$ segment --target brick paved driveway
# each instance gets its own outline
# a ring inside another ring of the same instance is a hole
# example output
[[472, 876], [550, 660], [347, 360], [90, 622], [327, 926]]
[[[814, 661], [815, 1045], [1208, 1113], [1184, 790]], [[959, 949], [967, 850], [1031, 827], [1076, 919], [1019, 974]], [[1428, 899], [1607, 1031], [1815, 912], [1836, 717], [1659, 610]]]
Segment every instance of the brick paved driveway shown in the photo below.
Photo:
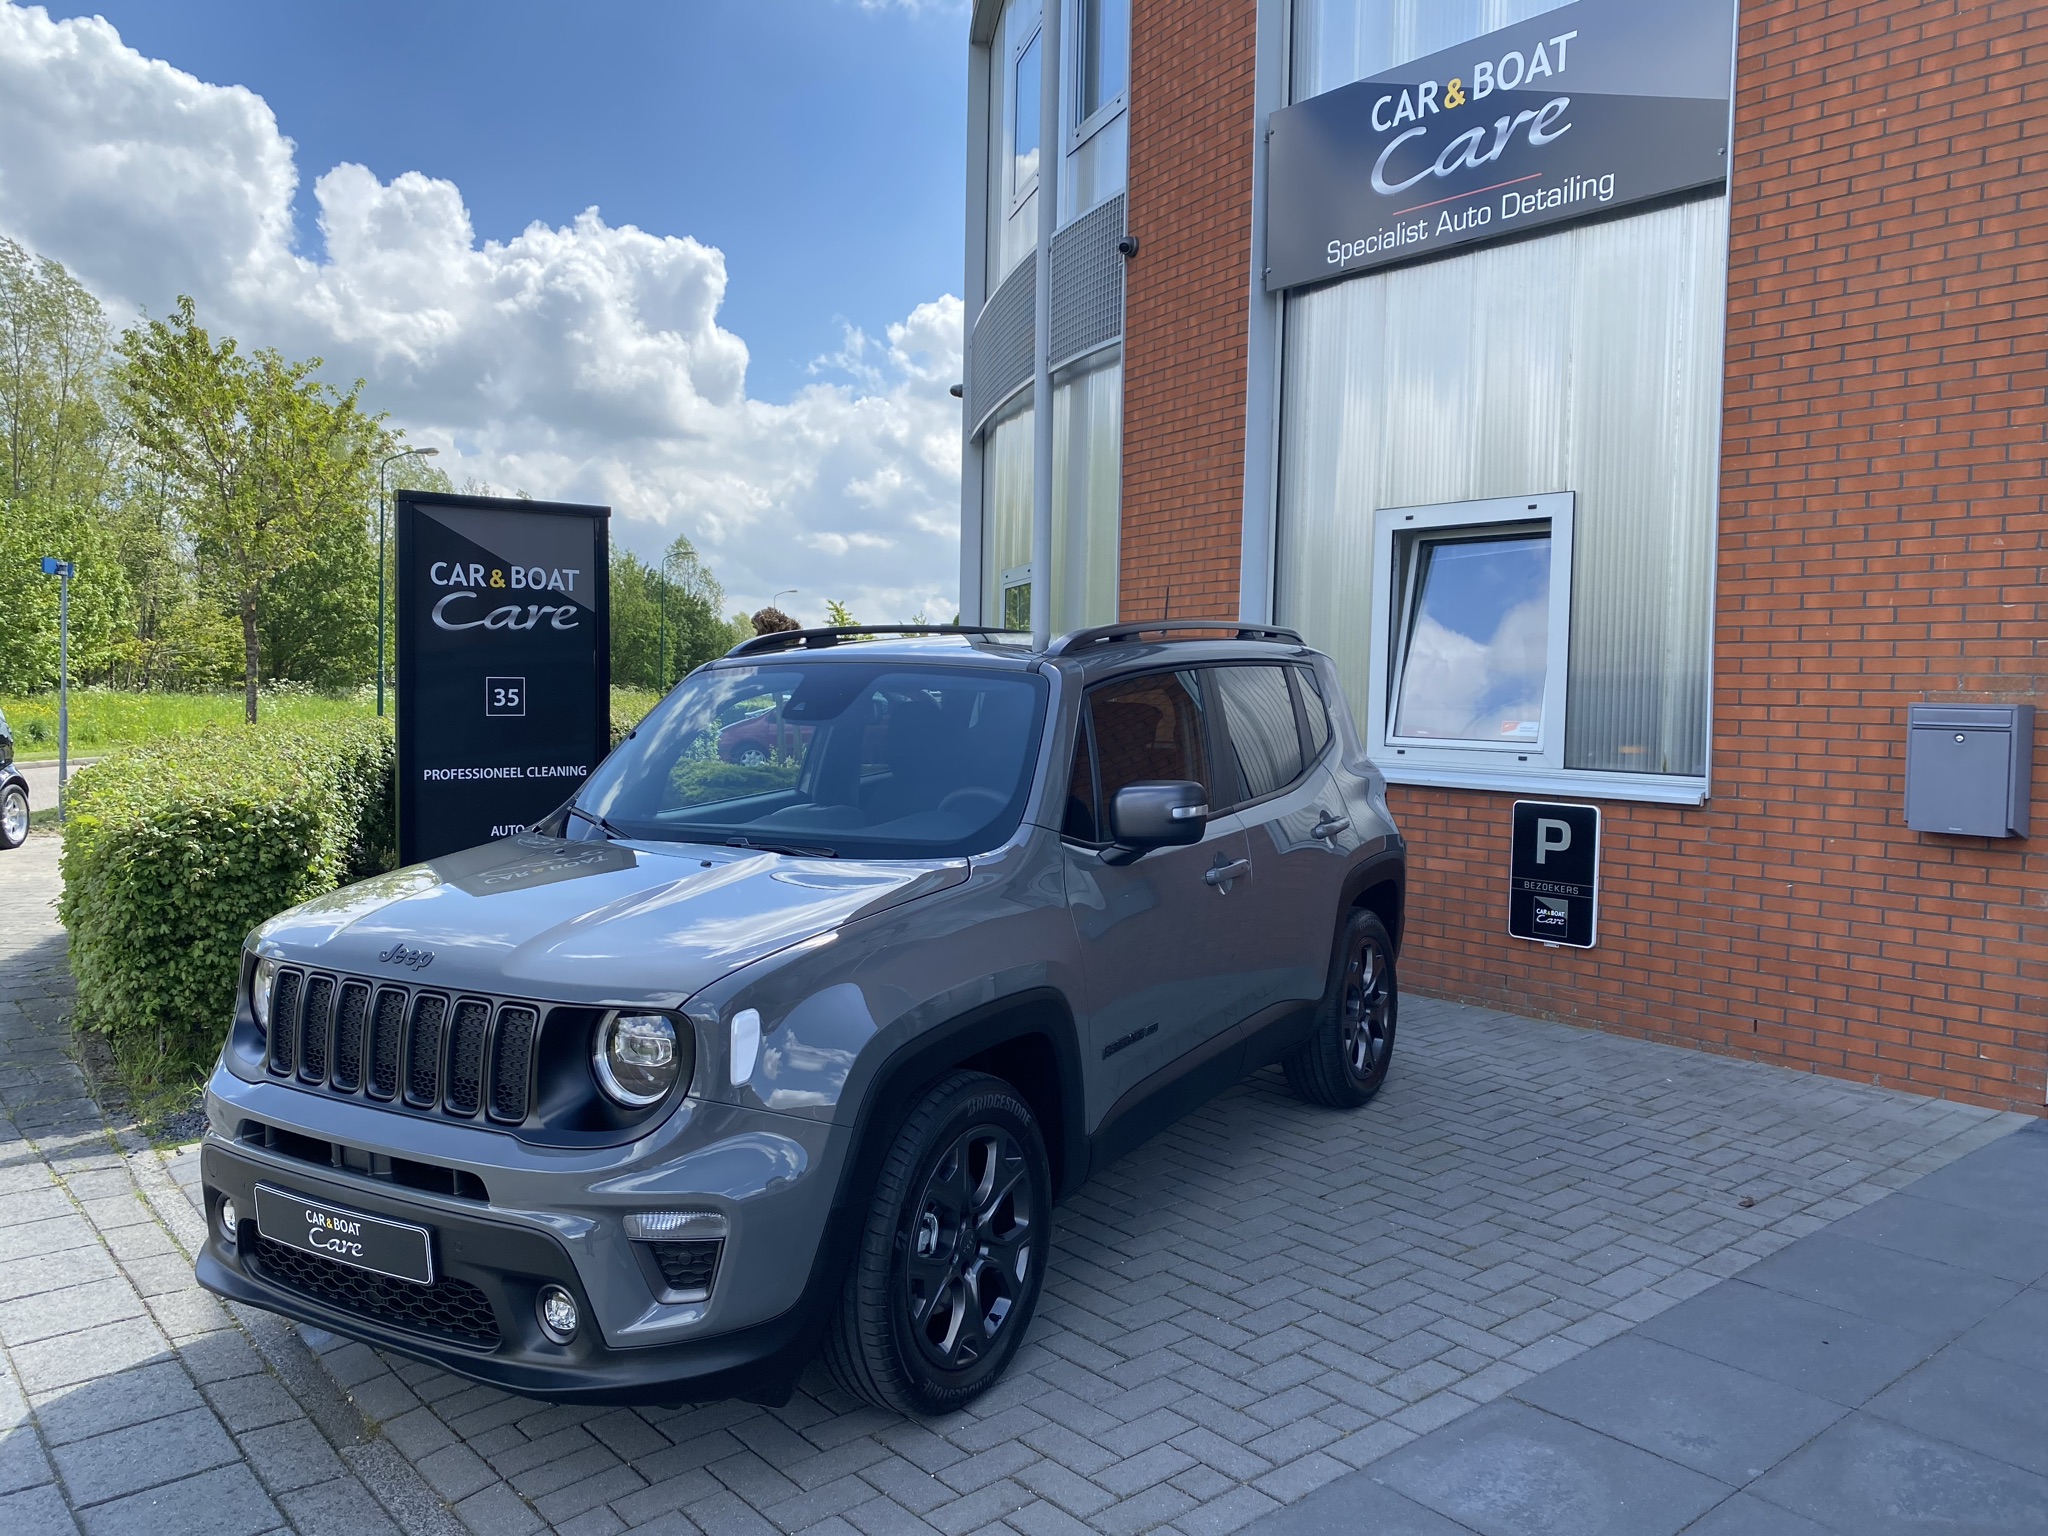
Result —
[[[1046, 1298], [1008, 1381], [968, 1413], [919, 1424], [855, 1407], [814, 1371], [790, 1406], [598, 1411], [538, 1405], [308, 1331], [326, 1377], [304, 1380], [261, 1314], [234, 1314], [236, 1328], [271, 1340], [272, 1374], [293, 1392], [340, 1467], [366, 1469], [383, 1511], [351, 1505], [341, 1480], [317, 1507], [286, 1492], [263, 1456], [243, 1454], [271, 1508], [306, 1536], [388, 1518], [411, 1531], [449, 1514], [481, 1536], [541, 1532], [898, 1532], [1227, 1532], [1437, 1427], [2010, 1128], [2013, 1118], [1465, 1007], [1411, 1001], [1389, 1086], [1366, 1112], [1346, 1116], [1295, 1104], [1270, 1073], [1249, 1080], [1111, 1168], [1060, 1211]], [[91, 1326], [84, 1288], [0, 1248], [0, 1291]], [[67, 1389], [30, 1383], [29, 1411], [4, 1445], [53, 1443]], [[96, 1484], [68, 1471], [76, 1452], [44, 1487], [92, 1529]], [[168, 1189], [161, 1161], [130, 1148], [139, 1187]], [[7, 961], [11, 869], [0, 863], [0, 967]], [[418, 1477], [447, 1507], [385, 1489]], [[354, 1400], [349, 1414], [318, 1394], [329, 1378]], [[0, 1305], [0, 1342], [15, 1350], [14, 1309]], [[167, 1172], [190, 1188], [194, 1158], [172, 1157]], [[156, 1443], [176, 1443], [169, 1415], [148, 1421]], [[7, 1034], [10, 984], [0, 986], [0, 1043]], [[187, 1207], [163, 1220], [190, 1229]]]

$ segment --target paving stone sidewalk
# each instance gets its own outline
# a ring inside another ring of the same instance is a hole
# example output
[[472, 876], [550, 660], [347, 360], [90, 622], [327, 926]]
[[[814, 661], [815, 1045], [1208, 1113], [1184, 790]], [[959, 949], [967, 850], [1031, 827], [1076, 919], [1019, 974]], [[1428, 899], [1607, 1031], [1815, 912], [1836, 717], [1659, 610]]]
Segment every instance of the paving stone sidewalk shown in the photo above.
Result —
[[[390, 1450], [477, 1536], [616, 1532], [1017, 1533], [1228, 1533], [1416, 1440], [2008, 1131], [2022, 1119], [1467, 1007], [1415, 1000], [1406, 1008], [1393, 1078], [1369, 1110], [1344, 1116], [1295, 1104], [1270, 1072], [1249, 1080], [1113, 1166], [1059, 1212], [1046, 1297], [1009, 1379], [967, 1413], [915, 1424], [847, 1402], [815, 1371], [786, 1408], [717, 1404], [679, 1410], [574, 1410], [509, 1397], [431, 1368], [307, 1331], [321, 1367], [371, 1426], [360, 1445]], [[190, 1189], [197, 1161], [187, 1154], [155, 1165]], [[0, 935], [13, 871], [0, 863]], [[355, 1447], [340, 1424], [325, 1439]], [[0, 1290], [17, 1261], [0, 1257]]]
[[362, 1417], [287, 1324], [261, 1313], [228, 1310], [193, 1284], [191, 1254], [204, 1227], [156, 1153], [134, 1133], [108, 1124], [69, 1053], [70, 978], [54, 910], [59, 840], [41, 834], [0, 857], [0, 1228], [0, 1533], [19, 1536], [247, 1536], [288, 1530], [313, 1536], [459, 1536], [464, 1530], [394, 1447], [369, 1435]]
[[1470, 1536], [1528, 1536], [1567, 1530], [1582, 1536], [1875, 1536], [1924, 1531], [2003, 1533], [2048, 1531], [2048, 1123], [2036, 1122], [1833, 1225], [1443, 1428], [1254, 1525], [1253, 1536]]

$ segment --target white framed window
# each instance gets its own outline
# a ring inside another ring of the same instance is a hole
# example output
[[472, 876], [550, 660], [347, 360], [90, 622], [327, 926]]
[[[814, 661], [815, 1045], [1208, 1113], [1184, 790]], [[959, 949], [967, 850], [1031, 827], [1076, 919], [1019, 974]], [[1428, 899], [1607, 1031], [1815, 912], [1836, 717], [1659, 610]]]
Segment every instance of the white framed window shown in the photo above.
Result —
[[1072, 0], [1076, 45], [1073, 51], [1072, 122], [1068, 138], [1068, 149], [1076, 148], [1123, 112], [1128, 100], [1130, 45], [1130, 0]]
[[1001, 614], [1000, 622], [1003, 628], [1016, 631], [1029, 631], [1032, 627], [1031, 614], [1032, 592], [1032, 566], [1026, 564], [1004, 569], [1000, 576]]
[[1564, 768], [1575, 496], [1567, 492], [1377, 511], [1374, 526], [1372, 630], [1375, 654], [1368, 705], [1369, 754], [1397, 781], [1445, 769], [1503, 774]]
[[1010, 171], [1010, 205], [1013, 213], [1037, 190], [1042, 143], [1043, 28], [1035, 23], [1013, 50], [1008, 64]]

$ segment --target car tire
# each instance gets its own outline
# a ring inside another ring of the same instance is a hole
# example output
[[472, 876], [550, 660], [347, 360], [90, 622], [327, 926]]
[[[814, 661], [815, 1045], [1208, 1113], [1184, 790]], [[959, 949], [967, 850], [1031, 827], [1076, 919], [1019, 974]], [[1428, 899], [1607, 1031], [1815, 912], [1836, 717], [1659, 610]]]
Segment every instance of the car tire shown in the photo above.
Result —
[[26, 790], [18, 783], [12, 783], [0, 790], [0, 848], [11, 849], [20, 846], [26, 839], [30, 825], [30, 806]]
[[752, 767], [766, 765], [769, 760], [768, 755], [759, 748], [748, 747], [741, 752], [737, 760], [740, 765]]
[[1333, 1108], [1357, 1108], [1370, 1100], [1384, 1083], [1390, 1066], [1398, 1012], [1398, 990], [1392, 941], [1379, 916], [1359, 909], [1350, 913], [1334, 956], [1330, 985], [1319, 1007], [1309, 1039], [1282, 1060], [1290, 1091], [1306, 1102]]
[[1029, 1106], [1008, 1083], [987, 1074], [956, 1071], [932, 1086], [905, 1117], [884, 1156], [870, 1207], [825, 1348], [826, 1365], [841, 1388], [873, 1404], [909, 1415], [938, 1415], [958, 1409], [992, 1386], [1013, 1358], [1035, 1308], [1049, 1251], [1050, 1172], [1041, 1131]]

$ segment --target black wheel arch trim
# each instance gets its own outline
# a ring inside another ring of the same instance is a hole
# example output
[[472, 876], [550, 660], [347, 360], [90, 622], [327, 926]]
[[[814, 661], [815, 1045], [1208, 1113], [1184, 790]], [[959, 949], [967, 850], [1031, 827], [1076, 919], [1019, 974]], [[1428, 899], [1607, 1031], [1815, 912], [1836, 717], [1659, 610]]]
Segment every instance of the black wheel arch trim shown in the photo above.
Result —
[[[955, 1013], [944, 1022], [918, 1030], [848, 1088], [857, 1107], [852, 1120], [835, 1125], [835, 1137], [845, 1137], [835, 1193], [803, 1290], [785, 1318], [795, 1318], [792, 1350], [781, 1358], [797, 1360], [797, 1370], [816, 1354], [854, 1254], [872, 1190], [897, 1127], [921, 1094], [953, 1070], [983, 1070], [1012, 1082], [1039, 1118], [1052, 1168], [1055, 1204], [1087, 1178], [1089, 1166], [1078, 1030], [1065, 996], [1054, 987], [1040, 986], [1009, 993]], [[1042, 1038], [1054, 1064], [1050, 1084], [1019, 1083], [992, 1064], [1006, 1048]], [[1043, 1091], [1048, 1086], [1055, 1096], [1057, 1119], [1045, 1114]]]
[[[1332, 940], [1333, 950], [1353, 909], [1364, 907], [1380, 916], [1392, 941], [1394, 959], [1398, 961], [1403, 941], [1407, 904], [1405, 847], [1397, 842], [1359, 862], [1348, 871], [1344, 882]], [[1381, 887], [1392, 887], [1389, 911], [1367, 897]]]
[[[1005, 1079], [1023, 1095], [1040, 1121], [1054, 1175], [1055, 1200], [1071, 1192], [1086, 1175], [1085, 1101], [1078, 1028], [1066, 997], [1056, 987], [1035, 985], [955, 1012], [943, 1022], [920, 1028], [867, 1071], [849, 1078], [841, 1100], [857, 1105], [851, 1124], [852, 1144], [843, 1165], [835, 1205], [845, 1204], [864, 1163], [878, 1167], [889, 1135], [925, 1089], [953, 1070], [980, 1070]], [[1050, 1072], [1038, 1072], [1036, 1080], [1016, 1081], [1034, 1074], [1002, 1070], [1008, 1062], [1020, 1059], [1019, 1046], [1040, 1040], [1050, 1059]]]

